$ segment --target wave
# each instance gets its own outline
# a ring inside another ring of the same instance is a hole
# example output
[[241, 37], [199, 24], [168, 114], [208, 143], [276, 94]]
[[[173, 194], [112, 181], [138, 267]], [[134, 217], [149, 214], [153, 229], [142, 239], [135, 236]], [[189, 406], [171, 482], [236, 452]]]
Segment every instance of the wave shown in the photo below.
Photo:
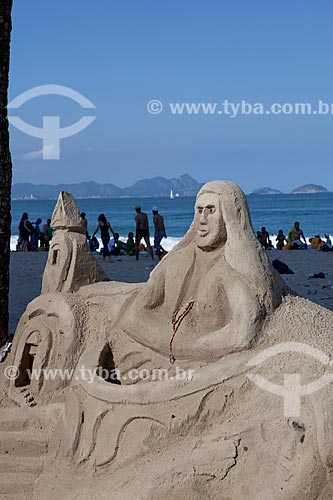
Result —
[[[180, 242], [182, 238], [180, 237], [168, 237], [166, 240], [165, 237], [162, 241], [162, 245], [165, 250], [170, 251], [176, 244]], [[16, 248], [18, 239], [18, 235], [12, 235], [11, 237], [10, 248], [11, 246], [11, 251], [16, 251]], [[120, 239], [125, 242], [127, 241], [127, 237], [123, 236], [120, 236]], [[98, 238], [98, 240], [100, 244], [100, 246], [102, 246], [102, 242], [100, 238]], [[150, 241], [153, 246], [153, 238], [150, 238]]]
[[[180, 237], [169, 237], [169, 235], [167, 239], [164, 238], [161, 243], [164, 249], [168, 251], [173, 250], [171, 249], [183, 239]], [[11, 238], [11, 244], [10, 242], [11, 251], [15, 251], [18, 239], [18, 235], [12, 235]], [[274, 246], [276, 243], [276, 234], [271, 234], [270, 238]], [[120, 236], [120, 239], [125, 242], [126, 242], [127, 238], [128, 237], [122, 236]], [[306, 236], [306, 240], [308, 244], [310, 244], [309, 239], [312, 236]], [[102, 246], [102, 242], [100, 238], [98, 238], [98, 240], [100, 244], [100, 246]], [[332, 242], [333, 240], [333, 235], [329, 235], [329, 236]], [[150, 238], [150, 241], [153, 246], [153, 238]]]

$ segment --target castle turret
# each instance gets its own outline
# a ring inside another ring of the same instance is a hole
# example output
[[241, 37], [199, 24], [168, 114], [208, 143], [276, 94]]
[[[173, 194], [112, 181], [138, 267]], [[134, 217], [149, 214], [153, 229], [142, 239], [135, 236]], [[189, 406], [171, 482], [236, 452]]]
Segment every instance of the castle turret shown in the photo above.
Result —
[[87, 242], [86, 236], [80, 222], [79, 209], [73, 196], [68, 192], [61, 191], [58, 198], [52, 217], [51, 226], [55, 231], [50, 248], [47, 262], [43, 278], [42, 293], [63, 292], [73, 292], [78, 290], [81, 286], [107, 280], [104, 272], [91, 254]]

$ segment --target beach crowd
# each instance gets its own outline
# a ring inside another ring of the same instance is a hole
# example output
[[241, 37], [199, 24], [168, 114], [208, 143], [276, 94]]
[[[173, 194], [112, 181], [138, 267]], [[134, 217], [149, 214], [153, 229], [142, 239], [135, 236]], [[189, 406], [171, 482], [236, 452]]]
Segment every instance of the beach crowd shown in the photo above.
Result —
[[[121, 240], [119, 233], [114, 230], [110, 222], [103, 213], [98, 216], [96, 229], [90, 234], [88, 228], [88, 222], [85, 211], [80, 213], [80, 222], [83, 231], [86, 235], [88, 244], [91, 252], [98, 252], [105, 258], [110, 259], [112, 255], [124, 255], [135, 256], [138, 261], [140, 255], [150, 255], [154, 261], [156, 255], [160, 261], [167, 252], [161, 245], [163, 238], [167, 238], [164, 219], [156, 206], [152, 208], [154, 231], [154, 242], [152, 247], [150, 240], [150, 232], [148, 215], [142, 209], [140, 205], [135, 205], [135, 231], [129, 231], [126, 241]], [[309, 239], [308, 243], [297, 220], [286, 235], [282, 229], [278, 231], [277, 236], [271, 236], [264, 226], [257, 233], [257, 237], [261, 245], [267, 250], [305, 250], [309, 248], [325, 252], [333, 251], [333, 246], [330, 236], [326, 233], [323, 240], [319, 233]], [[53, 234], [51, 226], [51, 219], [47, 219], [46, 223], [42, 226], [42, 219], [38, 218], [35, 222], [30, 222], [28, 213], [24, 212], [19, 225], [19, 238], [17, 244], [17, 251], [48, 251]], [[96, 236], [99, 232], [102, 244], [100, 249], [99, 241]]]
[[[82, 231], [86, 234], [88, 244], [91, 252], [100, 252], [104, 259], [110, 259], [112, 255], [124, 255], [135, 256], [138, 261], [140, 255], [149, 254], [154, 261], [156, 255], [160, 261], [167, 252], [161, 245], [162, 239], [167, 237], [164, 221], [164, 217], [160, 213], [156, 206], [152, 208], [152, 212], [154, 229], [154, 243], [151, 247], [149, 221], [147, 214], [143, 212], [140, 205], [135, 205], [135, 233], [130, 231], [126, 241], [121, 240], [119, 233], [115, 232], [110, 222], [104, 214], [99, 214], [97, 222], [97, 226], [93, 233], [90, 235], [88, 227], [88, 222], [85, 211], [80, 213], [80, 223], [82, 227]], [[35, 222], [30, 222], [28, 212], [23, 212], [18, 228], [19, 230], [19, 236], [15, 250], [24, 252], [33, 251], [48, 251], [53, 234], [53, 230], [51, 226], [51, 219], [47, 219], [47, 221], [42, 227], [42, 219], [38, 218]], [[102, 246], [100, 250], [100, 244], [96, 236], [100, 232]]]
[[39, 218], [34, 222], [30, 222], [28, 212], [23, 212], [18, 228], [19, 232], [19, 236], [16, 247], [16, 250], [25, 252], [30, 251], [48, 251], [49, 249], [51, 238], [52, 240], [53, 231], [51, 227], [51, 219], [47, 219], [47, 221], [41, 228], [42, 220], [43, 219]]
[[265, 227], [261, 227], [261, 231], [257, 231], [257, 237], [262, 246], [267, 250], [277, 249], [280, 250], [305, 250], [309, 248], [325, 252], [333, 251], [332, 242], [328, 234], [325, 234], [325, 240], [322, 239], [318, 233], [309, 239], [309, 245], [307, 242], [302, 229], [300, 228], [300, 224], [297, 220], [289, 231], [287, 236], [285, 236], [284, 231], [280, 229], [275, 239], [275, 247], [269, 233]]

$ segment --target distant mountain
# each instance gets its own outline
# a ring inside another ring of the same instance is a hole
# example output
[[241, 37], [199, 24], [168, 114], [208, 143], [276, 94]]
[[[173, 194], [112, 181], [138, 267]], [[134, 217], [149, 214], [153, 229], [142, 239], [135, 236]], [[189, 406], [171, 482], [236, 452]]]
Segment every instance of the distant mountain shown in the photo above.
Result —
[[175, 195], [184, 196], [195, 196], [202, 185], [186, 173], [178, 178], [170, 179], [159, 177], [139, 181], [127, 188], [120, 188], [112, 184], [100, 184], [92, 181], [73, 184], [43, 185], [36, 185], [29, 183], [18, 183], [13, 185], [12, 195], [13, 199], [56, 199], [60, 191], [69, 191], [77, 198], [109, 198], [132, 197], [166, 197], [170, 195], [171, 189]]
[[328, 192], [328, 190], [324, 187], [320, 185], [311, 184], [307, 184], [294, 189], [295, 190], [291, 191], [291, 194], [306, 194], [319, 193]]
[[252, 191], [250, 194], [265, 195], [271, 195], [282, 194], [282, 192], [278, 190], [270, 188], [271, 187], [260, 187], [262, 188], [258, 188]]
[[122, 190], [113, 184], [107, 184], [101, 185], [92, 181], [90, 182], [84, 182], [76, 184], [69, 184], [47, 185], [46, 184], [36, 185], [29, 183], [18, 183], [13, 185], [12, 195], [13, 199], [26, 199], [30, 198], [51, 199], [56, 199], [58, 196], [60, 191], [68, 191], [78, 198], [105, 197], [116, 197], [121, 196]]
[[150, 179], [142, 180], [127, 188], [123, 189], [123, 195], [135, 197], [144, 197], [148, 196], [153, 197], [160, 197], [169, 196], [171, 189], [175, 195], [177, 193], [181, 196], [195, 196], [201, 187], [202, 185], [190, 176], [187, 173], [178, 178], [168, 179], [161, 177], [157, 177]]

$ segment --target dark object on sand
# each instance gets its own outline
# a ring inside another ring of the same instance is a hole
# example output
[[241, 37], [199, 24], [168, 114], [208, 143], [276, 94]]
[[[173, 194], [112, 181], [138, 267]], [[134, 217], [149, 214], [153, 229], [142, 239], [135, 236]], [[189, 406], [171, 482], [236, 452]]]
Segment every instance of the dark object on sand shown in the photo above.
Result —
[[294, 422], [293, 420], [292, 425], [295, 430], [299, 430], [305, 432], [305, 428], [304, 424], [296, 422], [295, 420]]
[[279, 274], [294, 274], [294, 273], [288, 266], [288, 265], [278, 259], [276, 259], [272, 261], [272, 264], [275, 270], [278, 271]]
[[321, 272], [317, 273], [315, 273], [311, 275], [309, 275], [309, 279], [325, 279], [325, 274]]

